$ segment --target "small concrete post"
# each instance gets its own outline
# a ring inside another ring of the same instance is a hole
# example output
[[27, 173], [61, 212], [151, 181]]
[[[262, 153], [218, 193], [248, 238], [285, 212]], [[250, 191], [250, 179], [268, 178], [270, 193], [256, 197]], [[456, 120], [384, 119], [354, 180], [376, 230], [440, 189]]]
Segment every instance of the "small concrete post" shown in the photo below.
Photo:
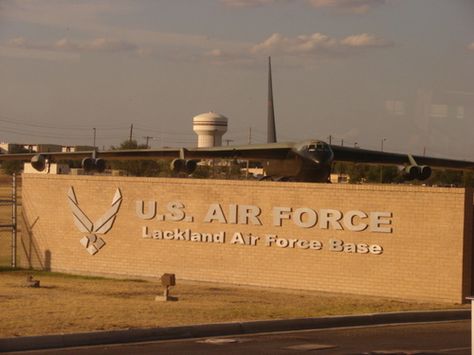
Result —
[[169, 295], [169, 288], [176, 285], [176, 281], [175, 274], [170, 274], [166, 273], [161, 276], [161, 283], [164, 288], [164, 292], [162, 297], [160, 296], [155, 297], [156, 302], [157, 301], [176, 301], [178, 297], [173, 297]]

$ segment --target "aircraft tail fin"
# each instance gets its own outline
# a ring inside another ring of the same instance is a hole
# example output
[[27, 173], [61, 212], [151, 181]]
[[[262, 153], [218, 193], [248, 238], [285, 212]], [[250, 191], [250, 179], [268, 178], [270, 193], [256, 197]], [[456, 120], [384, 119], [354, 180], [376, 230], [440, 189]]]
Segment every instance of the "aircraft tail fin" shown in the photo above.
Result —
[[268, 59], [268, 107], [267, 130], [267, 143], [275, 143], [277, 140], [276, 135], [275, 118], [273, 100], [272, 76], [271, 65], [271, 56]]

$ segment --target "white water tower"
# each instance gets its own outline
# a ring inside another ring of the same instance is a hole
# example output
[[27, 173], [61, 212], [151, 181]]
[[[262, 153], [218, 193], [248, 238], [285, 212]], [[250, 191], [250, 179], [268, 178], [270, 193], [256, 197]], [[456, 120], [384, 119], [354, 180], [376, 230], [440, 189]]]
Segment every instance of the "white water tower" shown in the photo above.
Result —
[[209, 112], [198, 115], [193, 118], [193, 128], [194, 132], [198, 135], [198, 148], [207, 148], [222, 145], [222, 137], [227, 130], [228, 120], [225, 116], [213, 112]]

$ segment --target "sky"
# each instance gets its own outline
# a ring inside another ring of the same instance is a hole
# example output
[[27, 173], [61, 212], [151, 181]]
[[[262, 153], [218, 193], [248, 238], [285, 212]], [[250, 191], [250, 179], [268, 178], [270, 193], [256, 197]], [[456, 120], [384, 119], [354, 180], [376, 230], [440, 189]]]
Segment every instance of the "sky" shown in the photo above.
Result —
[[474, 160], [474, 0], [114, 0], [0, 0], [0, 141], [15, 143], [50, 143], [68, 145], [92, 145], [94, 127], [98, 147], [107, 148], [128, 139], [132, 123], [134, 139], [143, 144], [148, 135], [151, 147], [172, 146], [195, 146], [198, 140], [192, 130], [192, 117], [213, 110], [229, 118], [229, 129], [222, 139], [233, 144], [262, 143], [266, 140], [267, 78], [268, 56], [272, 58], [274, 97], [278, 140], [287, 142], [314, 138], [352, 146], [398, 152]]

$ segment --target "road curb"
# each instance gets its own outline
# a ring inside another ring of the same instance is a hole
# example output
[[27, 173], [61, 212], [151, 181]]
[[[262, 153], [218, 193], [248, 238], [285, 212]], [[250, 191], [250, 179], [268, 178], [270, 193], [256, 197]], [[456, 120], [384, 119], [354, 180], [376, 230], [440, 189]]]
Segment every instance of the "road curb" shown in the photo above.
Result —
[[251, 334], [255, 333], [285, 331], [315, 329], [388, 324], [460, 320], [471, 319], [471, 309], [456, 309], [454, 310], [419, 311], [384, 313], [342, 316], [335, 316], [281, 320], [272, 320], [226, 323], [183, 326], [160, 328], [136, 329], [53, 335], [9, 338], [0, 338], [0, 352], [34, 350], [111, 344], [141, 342], [151, 341], [219, 336]]

